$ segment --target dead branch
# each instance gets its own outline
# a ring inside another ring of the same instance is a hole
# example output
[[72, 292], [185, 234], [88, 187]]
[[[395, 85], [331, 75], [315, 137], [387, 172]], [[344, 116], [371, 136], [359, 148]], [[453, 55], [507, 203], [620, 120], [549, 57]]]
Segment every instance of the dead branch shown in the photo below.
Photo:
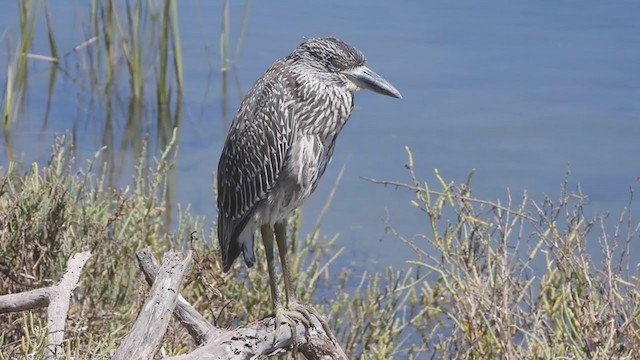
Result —
[[14, 312], [35, 309], [47, 306], [48, 343], [45, 355], [46, 359], [54, 358], [64, 353], [61, 346], [64, 339], [64, 333], [65, 323], [69, 307], [70, 300], [73, 290], [77, 287], [81, 271], [88, 260], [91, 256], [91, 252], [76, 253], [70, 258], [67, 264], [67, 269], [60, 282], [52, 286], [19, 293], [0, 296], [0, 313]]
[[[252, 359], [274, 355], [292, 350], [294, 346], [291, 330], [287, 325], [279, 326], [277, 334], [275, 330], [275, 319], [271, 317], [231, 330], [217, 328], [211, 324], [179, 294], [174, 313], [197, 343], [203, 344], [189, 354], [168, 358], [176, 360], [203, 359]], [[332, 334], [324, 333], [320, 321], [312, 316], [313, 326], [309, 331], [301, 324], [297, 324], [296, 331], [297, 343], [295, 347], [308, 359], [347, 359], [346, 355], [339, 345], [331, 341]], [[139, 264], [149, 284], [154, 284], [157, 265], [150, 248], [137, 252]], [[161, 332], [154, 326], [155, 334], [161, 338], [164, 334], [166, 327]]]
[[[216, 338], [212, 338], [204, 345], [198, 348], [189, 354], [166, 358], [173, 360], [219, 359], [253, 359], [276, 355], [293, 349], [293, 342], [289, 325], [281, 325], [276, 334], [274, 318], [270, 317], [244, 326], [239, 327], [231, 331], [225, 331]], [[307, 331], [303, 325], [298, 323], [296, 329], [298, 342], [296, 349], [308, 359], [323, 359], [340, 360], [349, 359], [338, 344], [334, 344], [322, 330], [320, 322], [315, 317], [313, 323], [314, 327]]]
[[113, 360], [126, 359], [150, 359], [159, 349], [173, 312], [178, 301], [179, 289], [192, 259], [190, 253], [183, 261], [178, 253], [169, 252], [164, 255], [161, 267], [153, 284], [149, 298], [141, 310], [131, 330], [122, 342], [113, 356]]
[[[174, 314], [193, 338], [197, 345], [202, 345], [209, 337], [217, 337], [221, 331], [208, 322], [190, 303], [186, 301], [182, 295], [178, 295], [178, 300]], [[146, 281], [150, 286], [154, 283], [158, 269], [157, 261], [153, 255], [150, 246], [136, 253], [139, 265], [145, 276]]]

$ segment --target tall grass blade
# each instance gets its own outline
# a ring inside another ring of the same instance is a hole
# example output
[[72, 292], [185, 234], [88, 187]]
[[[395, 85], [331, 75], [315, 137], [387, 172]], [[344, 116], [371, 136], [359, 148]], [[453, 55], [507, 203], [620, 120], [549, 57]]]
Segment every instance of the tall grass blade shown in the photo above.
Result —
[[228, 66], [229, 56], [228, 52], [229, 46], [229, 0], [224, 0], [223, 4], [222, 23], [222, 31], [220, 39], [221, 69], [221, 78], [222, 76], [221, 88], [222, 114], [224, 129], [228, 129], [229, 119], [229, 104], [228, 79]]
[[58, 66], [58, 62], [53, 62], [50, 69], [48, 86], [47, 97], [45, 112], [42, 123], [41, 130], [44, 133], [48, 126], [48, 122], [51, 110], [52, 105], [52, 101], [55, 88], [55, 84], [57, 76]]
[[251, 0], [246, 0], [243, 12], [240, 28], [240, 32], [237, 39], [234, 60], [234, 62], [238, 60], [240, 52], [242, 46], [246, 31], [247, 27]]
[[177, 80], [178, 92], [182, 94], [184, 81], [183, 78], [182, 53], [178, 20], [179, 18], [176, 4], [176, 0], [168, 0], [171, 4], [171, 25], [172, 41], [174, 57], [174, 67]]
[[126, 48], [127, 62], [129, 66], [131, 86], [133, 97], [140, 101], [143, 96], [143, 74], [144, 70], [142, 66], [142, 50], [141, 31], [143, 12], [140, 1], [136, 1], [132, 6], [129, 2], [127, 9], [127, 14], [129, 26], [129, 31], [127, 41], [124, 42], [129, 46]]
[[48, 7], [48, 0], [47, 0], [45, 4], [45, 15], [47, 27], [47, 32], [49, 45], [52, 58], [59, 60], [58, 51], [54, 31], [54, 27], [52, 23], [51, 16]]
[[12, 64], [8, 64], [7, 71], [7, 78], [5, 84], [5, 89], [3, 99], [4, 99], [3, 106], [2, 118], [3, 124], [3, 130], [5, 133], [9, 131], [9, 126], [14, 105], [14, 72]]
[[228, 70], [229, 52], [229, 17], [230, 19], [229, 10], [229, 0], [223, 0], [222, 25], [222, 30], [220, 38], [220, 42], [221, 66], [222, 66], [221, 70], [224, 72]]
[[[161, 18], [159, 22], [160, 26], [159, 47], [159, 66], [157, 76], [158, 77], [157, 84], [157, 97], [159, 110], [158, 113], [165, 113], [168, 107], [167, 70], [169, 43], [170, 19], [169, 19], [171, 7], [169, 1], [165, 1], [163, 5]], [[167, 121], [171, 116], [162, 116], [158, 121]]]

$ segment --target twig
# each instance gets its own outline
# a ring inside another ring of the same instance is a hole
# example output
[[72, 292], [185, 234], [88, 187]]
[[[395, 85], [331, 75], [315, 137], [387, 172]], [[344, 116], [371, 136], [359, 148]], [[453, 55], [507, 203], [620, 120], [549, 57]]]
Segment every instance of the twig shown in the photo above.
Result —
[[[493, 208], [501, 210], [532, 221], [537, 221], [527, 214], [507, 208], [496, 203], [489, 201], [465, 196], [457, 194], [446, 194], [442, 192], [432, 190], [428, 190], [429, 194], [440, 196], [452, 196], [457, 199], [490, 206]], [[396, 181], [377, 180], [369, 177], [361, 176], [362, 179], [375, 184], [379, 184], [387, 186], [393, 186], [397, 188], [402, 188], [412, 190], [418, 192], [424, 192], [425, 188], [409, 184]]]

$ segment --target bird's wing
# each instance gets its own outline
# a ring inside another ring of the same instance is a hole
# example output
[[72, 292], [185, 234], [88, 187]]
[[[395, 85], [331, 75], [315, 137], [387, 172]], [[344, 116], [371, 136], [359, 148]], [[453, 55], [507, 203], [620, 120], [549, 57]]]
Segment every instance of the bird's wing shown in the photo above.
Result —
[[283, 166], [291, 145], [293, 134], [293, 117], [287, 103], [286, 87], [278, 81], [271, 81], [251, 90], [242, 105], [235, 119], [224, 146], [218, 167], [218, 235], [222, 253], [224, 268], [226, 272], [243, 248], [242, 239], [238, 239], [254, 212], [256, 205], [265, 198], [274, 185]]

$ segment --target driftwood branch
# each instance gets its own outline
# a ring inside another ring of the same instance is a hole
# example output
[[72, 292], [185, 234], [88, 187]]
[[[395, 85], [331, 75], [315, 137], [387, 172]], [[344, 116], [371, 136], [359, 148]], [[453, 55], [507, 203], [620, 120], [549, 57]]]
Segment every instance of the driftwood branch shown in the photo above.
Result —
[[[280, 325], [276, 334], [275, 327], [275, 319], [271, 317], [231, 330], [217, 328], [211, 324], [179, 294], [174, 314], [200, 346], [189, 354], [167, 358], [177, 360], [204, 359], [252, 359], [269, 356], [292, 350], [294, 347], [308, 359], [348, 359], [339, 345], [330, 341], [330, 336], [323, 331], [320, 322], [314, 318], [312, 329], [306, 329], [302, 324], [298, 324], [295, 330], [297, 342], [294, 346], [291, 330], [288, 325]], [[157, 265], [149, 247], [137, 253], [138, 262], [149, 284], [155, 288], [155, 274], [157, 270]], [[166, 327], [161, 332], [155, 324], [148, 323], [147, 327], [155, 329], [155, 334], [161, 338], [164, 334]], [[162, 269], [159, 274], [162, 275]]]
[[[215, 327], [211, 324], [188, 302], [184, 299], [182, 295], [179, 295], [174, 314], [192, 337], [197, 345], [203, 344], [210, 337], [217, 337], [221, 330]], [[145, 276], [146, 281], [150, 286], [154, 283], [158, 269], [158, 264], [149, 247], [136, 253], [139, 265]]]
[[[184, 355], [165, 358], [169, 360], [226, 359], [253, 359], [271, 356], [293, 350], [294, 346], [291, 330], [288, 325], [281, 325], [276, 334], [274, 318], [270, 317], [250, 324], [222, 332], [219, 337], [210, 339], [207, 343], [188, 354]], [[307, 330], [303, 325], [298, 323], [296, 328], [297, 338], [296, 349], [308, 359], [325, 359], [338, 360], [348, 359], [344, 352], [338, 344], [334, 344], [322, 330], [321, 323], [314, 318], [314, 328]]]
[[164, 255], [161, 267], [152, 286], [151, 292], [147, 301], [141, 310], [131, 330], [121, 343], [111, 359], [117, 360], [150, 359], [159, 349], [173, 312], [178, 301], [179, 289], [192, 259], [190, 254], [183, 260], [178, 253], [169, 252]]
[[67, 264], [67, 269], [60, 282], [52, 286], [19, 293], [0, 296], [0, 313], [16, 312], [44, 307], [47, 307], [48, 327], [49, 332], [48, 337], [48, 345], [45, 354], [45, 358], [50, 359], [63, 354], [62, 345], [64, 338], [64, 331], [66, 318], [70, 304], [70, 300], [73, 290], [77, 287], [81, 271], [88, 260], [92, 256], [90, 252], [75, 253], [69, 260]]
[[[331, 341], [332, 335], [324, 332], [319, 320], [312, 315], [312, 326], [309, 330], [301, 324], [297, 324], [295, 338], [287, 324], [280, 325], [276, 333], [275, 319], [271, 317], [231, 330], [217, 328], [210, 323], [178, 293], [192, 259], [190, 254], [183, 261], [179, 254], [171, 252], [164, 255], [162, 264], [159, 269], [150, 249], [145, 249], [137, 253], [139, 265], [152, 288], [148, 299], [129, 333], [123, 340], [112, 359], [151, 359], [159, 349], [170, 320], [174, 314], [200, 346], [188, 354], [168, 358], [176, 360], [205, 359], [252, 359], [266, 357], [289, 351], [295, 348], [308, 359], [348, 359], [339, 345]], [[0, 313], [14, 312], [44, 307], [48, 307], [49, 336], [45, 358], [50, 359], [63, 354], [62, 345], [64, 338], [64, 330], [71, 294], [77, 286], [82, 269], [91, 256], [90, 252], [76, 253], [69, 259], [66, 272], [59, 283], [50, 287], [33, 290], [21, 293], [0, 296]]]

